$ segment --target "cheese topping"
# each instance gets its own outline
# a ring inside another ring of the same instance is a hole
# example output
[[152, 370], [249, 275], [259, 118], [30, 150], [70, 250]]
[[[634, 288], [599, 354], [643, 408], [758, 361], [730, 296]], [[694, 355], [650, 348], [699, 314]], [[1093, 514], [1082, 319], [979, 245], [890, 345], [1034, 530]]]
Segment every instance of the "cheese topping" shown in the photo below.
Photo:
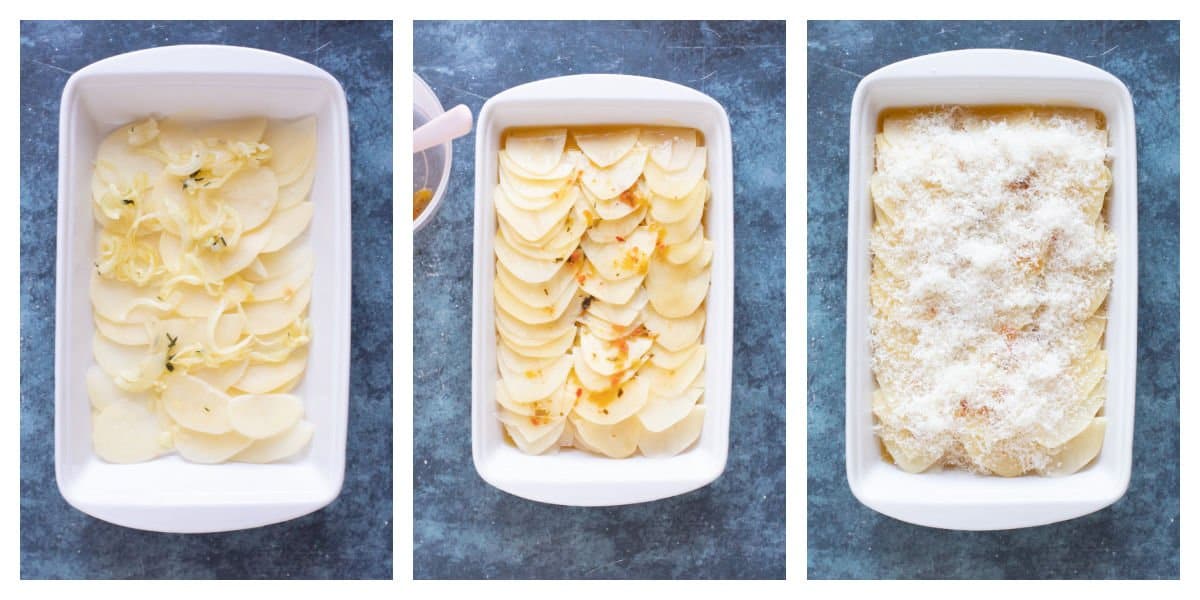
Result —
[[871, 239], [872, 359], [879, 390], [874, 401], [877, 429], [888, 453], [903, 469], [920, 472], [937, 463], [1004, 475], [1060, 472], [1064, 457], [1077, 450], [1069, 442], [1084, 435], [1103, 401], [1104, 352], [1099, 343], [1104, 327], [1102, 304], [1109, 290], [1116, 243], [1100, 215], [1110, 180], [1106, 132], [1095, 110], [1035, 108], [975, 109], [955, 107], [904, 111], [884, 117], [876, 142], [876, 171], [870, 183], [877, 216]]

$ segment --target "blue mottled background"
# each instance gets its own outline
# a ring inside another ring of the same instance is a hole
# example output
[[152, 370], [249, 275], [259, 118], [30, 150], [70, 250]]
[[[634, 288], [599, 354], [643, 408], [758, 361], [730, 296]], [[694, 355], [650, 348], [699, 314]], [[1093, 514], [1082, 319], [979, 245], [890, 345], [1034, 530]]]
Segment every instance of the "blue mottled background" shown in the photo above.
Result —
[[[392, 573], [392, 372], [391, 275], [392, 253], [392, 27], [390, 22], [186, 22], [22, 22], [21, 32], [21, 577], [31, 578], [390, 578]], [[127, 51], [181, 43], [209, 43], [253, 46], [294, 56], [327, 70], [340, 81], [348, 97], [351, 131], [353, 188], [353, 302], [350, 415], [345, 482], [340, 497], [326, 509], [289, 522], [242, 532], [198, 535], [155, 534], [112, 525], [74, 510], [62, 499], [55, 484], [53, 459], [55, 255], [58, 115], [61, 92], [71, 73], [95, 61]]]
[[[808, 32], [808, 247], [809, 287], [808, 576], [814, 579], [843, 578], [1177, 578], [1179, 574], [1179, 31], [1178, 22], [810, 22]], [[1128, 493], [1113, 506], [1088, 516], [1050, 526], [1003, 532], [951, 532], [909, 525], [874, 512], [857, 502], [849, 490], [844, 469], [844, 338], [846, 225], [849, 111], [854, 88], [865, 74], [898, 60], [933, 52], [972, 47], [1020, 48], [1066, 55], [1107, 70], [1125, 82], [1134, 96], [1137, 126], [1139, 209], [1139, 287], [1137, 403], [1133, 474]]]
[[725, 473], [711, 485], [683, 496], [647, 504], [612, 508], [568, 508], [536, 503], [503, 493], [482, 481], [473, 468], [470, 446], [470, 371], [473, 203], [473, 135], [456, 141], [451, 186], [435, 219], [414, 238], [414, 575], [418, 578], [782, 578], [784, 574], [785, 475], [784, 334], [785, 29], [782, 22], [580, 22], [416, 22], [414, 66], [447, 106], [465, 102], [477, 114], [486, 98], [517, 84], [553, 76], [594, 72], [645, 75], [674, 81], [709, 93], [727, 109], [733, 129], [736, 212], [735, 338], [730, 456]]

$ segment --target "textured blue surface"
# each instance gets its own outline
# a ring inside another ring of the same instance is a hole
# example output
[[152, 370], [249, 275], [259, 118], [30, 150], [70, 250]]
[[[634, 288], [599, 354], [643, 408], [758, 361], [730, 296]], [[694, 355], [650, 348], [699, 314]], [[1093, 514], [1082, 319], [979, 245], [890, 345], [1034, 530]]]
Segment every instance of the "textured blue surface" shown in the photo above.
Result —
[[477, 114], [486, 98], [517, 84], [558, 75], [594, 72], [636, 74], [676, 81], [711, 95], [727, 109], [733, 129], [736, 210], [735, 340], [730, 455], [725, 473], [709, 487], [672, 499], [636, 506], [592, 509], [558, 507], [528, 501], [503, 493], [482, 481], [473, 467], [470, 448], [473, 135], [456, 141], [450, 188], [435, 220], [414, 239], [414, 573], [417, 578], [705, 578], [778, 578], [784, 576], [784, 150], [785, 55], [783, 23], [653, 23], [573, 22], [441, 23], [419, 22], [415, 24], [415, 71], [432, 86], [446, 107], [465, 102]]
[[[24, 22], [21, 28], [21, 572], [22, 578], [390, 578], [392, 571], [391, 299], [392, 161], [392, 23], [233, 22]], [[186, 536], [149, 533], [115, 526], [90, 517], [68, 506], [56, 489], [53, 464], [55, 253], [58, 106], [63, 86], [71, 73], [99, 59], [132, 50], [181, 43], [218, 43], [257, 47], [295, 56], [325, 69], [339, 79], [348, 96], [351, 130], [353, 189], [353, 307], [349, 429], [345, 481], [340, 497], [326, 509], [290, 522], [242, 532]]]
[[[808, 572], [810, 578], [1174, 578], [1179, 576], [1179, 134], [1179, 29], [1177, 23], [1024, 22], [1020, 23], [912, 22], [812, 22], [808, 31], [808, 152], [809, 379], [808, 484], [809, 495]], [[1137, 126], [1139, 210], [1139, 289], [1137, 403], [1133, 474], [1128, 493], [1113, 506], [1092, 515], [1050, 526], [1005, 532], [950, 532], [913, 526], [878, 514], [858, 503], [849, 491], [844, 468], [844, 376], [847, 155], [850, 102], [861, 76], [895, 61], [933, 52], [972, 47], [1002, 47], [1044, 51], [1079, 59], [1109, 71], [1126, 83], [1134, 97]]]

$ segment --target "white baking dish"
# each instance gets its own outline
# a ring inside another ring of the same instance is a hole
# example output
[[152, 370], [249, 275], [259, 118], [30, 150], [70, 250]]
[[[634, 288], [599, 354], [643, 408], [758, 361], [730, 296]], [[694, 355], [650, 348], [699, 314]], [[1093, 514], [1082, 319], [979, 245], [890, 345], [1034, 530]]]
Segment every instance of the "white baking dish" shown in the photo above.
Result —
[[[846, 360], [846, 470], [852, 493], [868, 507], [901, 520], [927, 526], [966, 530], [1008, 529], [1046, 524], [1082, 516], [1112, 504], [1126, 492], [1131, 472], [1135, 385], [1137, 292], [1136, 152], [1133, 104], [1127, 88], [1109, 73], [1078, 61], [1047, 54], [1009, 50], [966, 50], [921, 56], [882, 68], [863, 78], [856, 91], [851, 112], [848, 225]], [[1117, 253], [1105, 341], [1109, 359], [1105, 412], [1109, 423], [1099, 459], [1075, 475], [1057, 478], [1030, 476], [1009, 479], [949, 470], [912, 475], [883, 460], [872, 428], [871, 395], [875, 387], [870, 363], [868, 278], [870, 273], [869, 240], [873, 214], [868, 185], [873, 169], [873, 138], [881, 109], [936, 104], [1034, 104], [1089, 107], [1106, 114], [1112, 151], [1113, 184], [1106, 217], [1117, 238]]]
[[[728, 451], [733, 333], [734, 244], [732, 142], [728, 118], [722, 106], [705, 94], [677, 84], [649, 78], [618, 75], [576, 75], [537, 81], [506, 90], [486, 102], [477, 121], [475, 162], [476, 172], [472, 363], [472, 438], [474, 466], [485, 481], [507, 492], [533, 500], [564, 505], [595, 506], [643, 502], [681, 494], [710, 483], [723, 472]], [[497, 416], [495, 394], [497, 375], [493, 296], [495, 215], [492, 194], [497, 178], [497, 157], [502, 132], [511, 127], [550, 125], [602, 125], [607, 124], [669, 125], [695, 128], [703, 133], [708, 150], [708, 174], [712, 191], [705, 228], [714, 245], [711, 286], [707, 302], [705, 401], [707, 411], [703, 430], [697, 445], [675, 457], [651, 459], [640, 456], [617, 460], [578, 451], [566, 451], [544, 456], [527, 456], [506, 442]]]
[[[340, 492], [344, 473], [347, 420], [350, 319], [350, 174], [347, 105], [342, 87], [327, 72], [293, 58], [254, 49], [219, 46], [173, 46], [128, 53], [97, 62], [75, 73], [64, 87], [60, 111], [55, 379], [55, 461], [57, 482], [62, 495], [75, 508], [101, 519], [133, 528], [172, 532], [213, 532], [261, 526], [305, 515], [330, 503]], [[114, 127], [149, 114], [214, 119], [253, 116], [286, 119], [315, 114], [318, 128], [317, 169], [312, 191], [315, 211], [308, 234], [316, 258], [310, 316], [314, 333], [304, 380], [297, 389], [315, 431], [309, 450], [289, 462], [263, 465], [237, 464], [205, 465], [190, 463], [174, 455], [135, 465], [108, 464], [92, 451], [90, 406], [83, 377], [93, 361], [91, 343], [94, 327], [88, 288], [96, 242], [89, 183], [97, 145]]]

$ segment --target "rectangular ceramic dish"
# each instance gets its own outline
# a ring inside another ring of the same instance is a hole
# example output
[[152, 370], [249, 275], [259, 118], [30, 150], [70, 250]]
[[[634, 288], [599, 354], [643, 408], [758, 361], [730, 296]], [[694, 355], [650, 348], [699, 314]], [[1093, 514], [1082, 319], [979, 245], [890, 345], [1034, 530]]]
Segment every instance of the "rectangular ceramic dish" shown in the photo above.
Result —
[[[124, 54], [98, 62], [76, 72], [64, 87], [60, 111], [55, 379], [55, 462], [58, 487], [69, 504], [97, 518], [133, 528], [172, 532], [212, 532], [256, 527], [304, 515], [330, 503], [339, 494], [344, 473], [347, 420], [350, 322], [350, 174], [347, 106], [343, 89], [329, 73], [294, 58], [259, 50], [221, 46], [172, 46]], [[304, 379], [296, 390], [316, 431], [308, 450], [290, 462], [262, 465], [240, 464], [200, 465], [172, 455], [144, 463], [123, 465], [105, 463], [92, 452], [91, 415], [84, 377], [93, 360], [91, 345], [94, 326], [88, 289], [96, 235], [89, 184], [98, 143], [116, 126], [147, 115], [214, 119], [255, 116], [284, 120], [314, 114], [317, 120], [317, 168], [312, 193], [315, 211], [307, 234], [316, 258], [310, 314], [314, 334]]]
[[[618, 75], [578, 75], [543, 80], [512, 88], [489, 99], [479, 114], [476, 133], [476, 179], [473, 311], [472, 439], [474, 464], [482, 479], [502, 490], [533, 500], [564, 505], [597, 506], [643, 502], [676, 495], [707, 485], [723, 472], [728, 451], [733, 333], [734, 246], [732, 141], [728, 116], [714, 99], [687, 87], [656, 79]], [[708, 150], [708, 175], [712, 191], [706, 219], [706, 232], [714, 247], [704, 343], [707, 349], [704, 402], [708, 409], [699, 443], [676, 457], [611, 459], [580, 451], [567, 451], [545, 456], [527, 456], [507, 442], [496, 414], [495, 387], [497, 381], [493, 286], [495, 274], [493, 242], [497, 227], [492, 193], [497, 181], [497, 164], [502, 132], [512, 127], [555, 125], [635, 124], [690, 127], [702, 131]]]
[[[852, 492], [868, 507], [898, 519], [922, 525], [961, 530], [990, 530], [1036, 526], [1078, 517], [1110, 505], [1124, 494], [1131, 474], [1135, 381], [1137, 294], [1137, 212], [1135, 123], [1131, 97], [1125, 86], [1111, 74], [1081, 62], [1046, 54], [1009, 50], [966, 50], [922, 56], [890, 65], [865, 76], [856, 90], [851, 111], [848, 225], [846, 361], [846, 472]], [[1100, 455], [1092, 464], [1074, 475], [1056, 478], [1033, 476], [1010, 478], [980, 476], [953, 470], [910, 475], [882, 459], [873, 427], [871, 396], [874, 388], [869, 345], [869, 239], [873, 216], [868, 184], [874, 166], [873, 151], [878, 116], [882, 109], [939, 104], [1029, 104], [1088, 107], [1103, 112], [1107, 119], [1112, 157], [1113, 182], [1105, 215], [1118, 243], [1105, 339], [1108, 358], [1106, 415], [1109, 423]]]

